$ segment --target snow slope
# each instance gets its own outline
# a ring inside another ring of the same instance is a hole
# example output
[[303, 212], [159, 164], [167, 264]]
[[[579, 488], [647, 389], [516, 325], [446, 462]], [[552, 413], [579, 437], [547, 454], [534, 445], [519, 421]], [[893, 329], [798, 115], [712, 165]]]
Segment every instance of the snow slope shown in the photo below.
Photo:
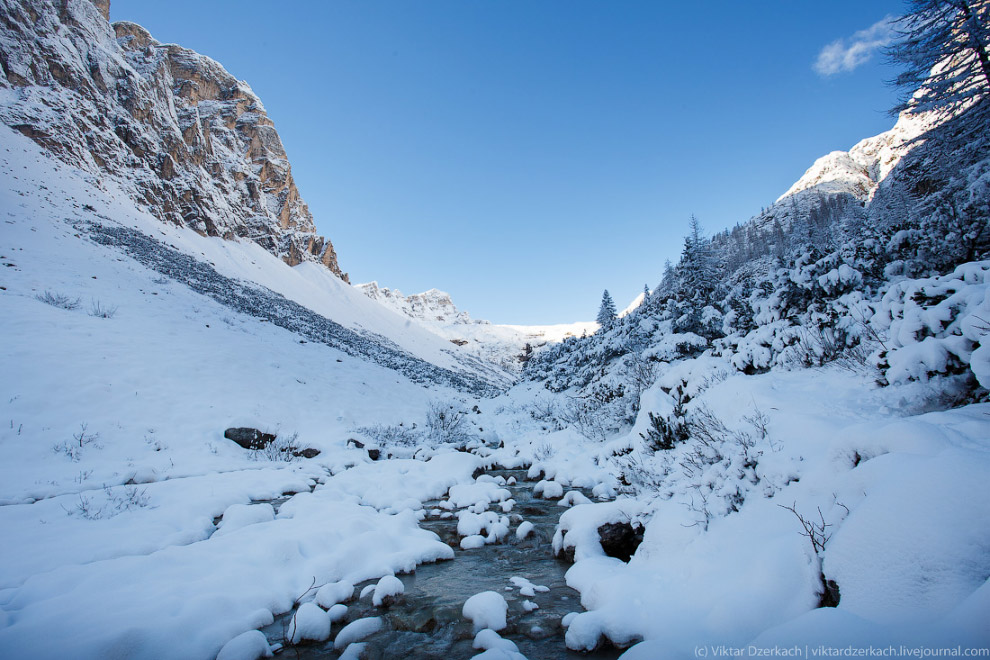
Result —
[[[572, 548], [577, 561], [567, 574], [567, 583], [581, 592], [581, 605], [588, 610], [568, 618], [567, 647], [588, 652], [605, 642], [632, 647], [629, 658], [694, 657], [697, 648], [787, 647], [822, 644], [829, 648], [906, 646], [915, 648], [990, 646], [988, 583], [990, 575], [990, 487], [984, 477], [990, 469], [990, 404], [976, 404], [948, 411], [924, 412], [939, 405], [940, 385], [928, 382], [878, 388], [869, 375], [836, 368], [777, 371], [757, 376], [733, 375], [729, 363], [707, 355], [672, 364], [643, 395], [643, 407], [633, 427], [602, 442], [580, 436], [573, 426], [556, 431], [531, 413], [546, 410], [549, 393], [523, 383], [504, 396], [519, 417], [503, 417], [498, 432], [515, 437], [493, 456], [499, 461], [533, 460], [530, 472], [545, 477], [535, 488], [599, 485], [596, 494], [619, 493], [617, 500], [577, 504], [561, 517], [555, 548]], [[670, 451], [650, 450], [642, 437], [651, 425], [649, 415], [668, 416], [676, 402], [664, 391], [686, 382], [691, 393], [688, 415], [707, 414], [715, 434], [703, 443], [696, 434]], [[632, 521], [645, 524], [644, 540], [628, 563], [604, 554], [597, 531], [603, 523]], [[817, 523], [820, 509], [828, 540], [817, 554], [792, 509]], [[837, 583], [841, 596], [838, 607], [819, 609], [820, 572]]]
[[[393, 333], [397, 345], [455, 367], [459, 364], [433, 335], [406, 327], [405, 321], [342, 285], [338, 293], [304, 266], [291, 268], [258, 246], [202, 237], [188, 230], [165, 226], [136, 208], [126, 195], [50, 157], [27, 139], [0, 127], [0, 263], [0, 298], [3, 425], [0, 429], [0, 524], [7, 535], [0, 551], [0, 656], [36, 658], [213, 657], [230, 638], [270, 622], [274, 613], [285, 612], [312, 581], [363, 580], [413, 568], [417, 563], [450, 557], [450, 548], [418, 528], [408, 503], [438, 497], [455, 483], [469, 480], [478, 459], [456, 452], [403, 466], [404, 480], [381, 471], [402, 466], [396, 460], [338, 488], [317, 485], [349, 467], [370, 462], [367, 452], [345, 446], [354, 426], [419, 419], [431, 400], [460, 396], [457, 391], [378, 364], [364, 356], [306, 338], [262, 317], [241, 313], [95, 239], [84, 230], [93, 221], [111, 228], [137, 227], [164, 240], [176, 260], [195, 255], [227, 277], [252, 278], [337, 318], [351, 328]], [[255, 426], [321, 452], [316, 458], [273, 462], [222, 437], [230, 426]], [[250, 503], [302, 491], [273, 518], [271, 506]], [[39, 301], [46, 292], [62, 299], [63, 307]], [[431, 379], [439, 368], [415, 358]]]
[[[254, 243], [205, 237], [186, 229], [163, 225], [156, 219], [135, 209], [110, 183], [102, 183], [111, 193], [106, 195], [92, 185], [95, 179], [48, 157], [31, 142], [1, 126], [7, 146], [4, 167], [6, 171], [21, 170], [9, 178], [13, 189], [7, 192], [8, 196], [30, 199], [33, 190], [49, 188], [44, 182], [59, 179], [64, 190], [51, 189], [44, 199], [34, 199], [34, 203], [43, 204], [34, 211], [71, 223], [72, 233], [89, 232], [98, 240], [130, 249], [130, 255], [164, 272], [182, 255], [221, 277], [248, 282], [248, 288], [260, 286], [327, 319], [344, 329], [344, 335], [357, 342], [362, 339], [391, 353], [382, 361], [389, 364], [396, 355], [409, 357], [398, 361], [410, 364], [409, 373], [416, 371], [415, 362], [424, 361], [450, 372], [451, 380], [469, 388], [508, 383], [508, 375], [491, 366], [458, 354], [448, 344], [362, 296], [319, 265], [308, 262], [290, 268]], [[263, 305], [256, 313], [278, 312]], [[217, 286], [228, 291], [232, 284], [222, 282]], [[161, 252], [150, 256], [145, 252], [152, 248]], [[110, 226], [112, 231], [101, 231], [100, 226]], [[267, 320], [278, 324], [277, 315]], [[97, 211], [96, 201], [104, 203]], [[204, 286], [203, 291], [217, 291]]]

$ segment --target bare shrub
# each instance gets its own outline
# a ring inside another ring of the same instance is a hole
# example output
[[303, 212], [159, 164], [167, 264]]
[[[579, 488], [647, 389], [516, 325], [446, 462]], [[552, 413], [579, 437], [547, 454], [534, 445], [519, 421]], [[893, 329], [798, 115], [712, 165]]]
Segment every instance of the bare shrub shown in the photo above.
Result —
[[638, 401], [643, 392], [655, 383], [660, 372], [660, 362], [645, 358], [637, 354], [631, 354], [625, 362], [622, 375], [625, 380], [630, 383], [632, 392]]
[[541, 462], [546, 461], [553, 457], [556, 453], [556, 449], [549, 443], [544, 443], [534, 449], [534, 457], [536, 460]]
[[604, 442], [607, 438], [611, 427], [606, 420], [607, 416], [604, 410], [604, 404], [596, 399], [572, 398], [561, 412], [560, 419], [567, 424], [573, 426], [576, 430], [587, 438]]
[[411, 446], [417, 444], [418, 438], [418, 434], [413, 430], [402, 425], [387, 425], [378, 423], [373, 425], [354, 428], [354, 432], [366, 436], [382, 447], [393, 446]]
[[792, 513], [799, 521], [802, 527], [801, 535], [808, 538], [816, 555], [821, 559], [825, 550], [827, 543], [832, 537], [826, 530], [833, 525], [826, 523], [820, 507], [816, 508], [819, 515], [819, 523], [812, 518], [807, 518], [796, 510], [796, 502], [790, 506], [778, 505], [778, 506]]
[[[806, 517], [796, 510], [796, 502], [790, 506], [777, 505], [792, 513], [798, 520], [802, 528], [801, 535], [809, 539], [816, 557], [821, 589], [819, 593], [819, 607], [837, 607], [840, 598], [839, 587], [834, 580], [827, 579], [823, 571], [824, 553], [831, 536], [827, 529], [833, 525], [826, 522], [820, 507], [817, 508], [818, 516], [817, 522], [813, 517]], [[836, 501], [836, 504], [848, 511], [848, 507]]]
[[445, 401], [435, 400], [430, 402], [426, 415], [426, 428], [431, 439], [439, 443], [457, 443], [466, 441], [469, 437], [467, 419], [469, 412], [458, 401]]
[[95, 317], [109, 319], [113, 318], [117, 311], [117, 306], [109, 305], [105, 305], [99, 301], [93, 300], [91, 304], [89, 315]]
[[47, 290], [35, 296], [37, 300], [50, 305], [71, 311], [79, 308], [81, 301], [79, 298], [72, 298], [64, 294], [58, 293]]
[[290, 462], [294, 461], [296, 457], [295, 453], [298, 449], [296, 442], [298, 439], [298, 433], [292, 433], [291, 435], [285, 436], [278, 436], [272, 441], [263, 447], [252, 452], [252, 457], [256, 460], [265, 460], [273, 462]]
[[550, 430], [556, 431], [564, 429], [564, 424], [561, 415], [562, 412], [558, 403], [555, 399], [539, 397], [535, 399], [527, 406], [530, 417], [535, 420], [544, 424], [544, 430]]
[[147, 507], [151, 501], [146, 489], [139, 489], [135, 486], [129, 486], [114, 488], [104, 484], [103, 489], [106, 500], [103, 505], [99, 506], [85, 494], [81, 494], [75, 506], [71, 509], [63, 507], [70, 516], [77, 515], [88, 520], [108, 519], [130, 510]]
[[72, 440], [63, 442], [53, 446], [54, 453], [63, 453], [74, 462], [78, 462], [82, 456], [83, 449], [88, 446], [92, 446], [98, 449], [102, 447], [98, 444], [99, 437], [99, 433], [90, 433], [88, 430], [88, 424], [84, 423], [80, 425], [80, 430], [72, 435]]

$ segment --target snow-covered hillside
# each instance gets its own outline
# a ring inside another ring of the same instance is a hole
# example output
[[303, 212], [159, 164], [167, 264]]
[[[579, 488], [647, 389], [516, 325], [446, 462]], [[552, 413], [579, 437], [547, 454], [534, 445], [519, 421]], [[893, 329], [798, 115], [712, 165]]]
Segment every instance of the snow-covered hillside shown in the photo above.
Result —
[[176, 46], [157, 44], [139, 25], [106, 23], [107, 1], [0, 2], [0, 366], [0, 658], [256, 660], [274, 655], [341, 658], [560, 658], [586, 652], [632, 660], [740, 655], [986, 655], [990, 639], [990, 197], [990, 105], [985, 101], [930, 123], [902, 119], [893, 131], [818, 161], [768, 213], [710, 239], [695, 231], [685, 242], [684, 258], [610, 325], [502, 326], [473, 321], [437, 289], [411, 297], [373, 285], [354, 288], [341, 278], [331, 249], [314, 235], [259, 100], [213, 62]]

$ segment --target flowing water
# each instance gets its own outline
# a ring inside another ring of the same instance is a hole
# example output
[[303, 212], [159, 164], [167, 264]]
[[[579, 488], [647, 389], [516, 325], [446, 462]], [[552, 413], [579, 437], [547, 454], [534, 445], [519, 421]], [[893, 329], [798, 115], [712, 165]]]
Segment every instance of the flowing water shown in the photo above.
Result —
[[[472, 595], [489, 590], [501, 593], [508, 602], [507, 628], [498, 633], [516, 643], [521, 653], [531, 660], [566, 658], [600, 660], [614, 660], [621, 652], [608, 648], [587, 655], [566, 650], [561, 619], [568, 613], [582, 611], [579, 594], [565, 585], [564, 575], [570, 564], [554, 558], [551, 541], [559, 516], [565, 509], [552, 501], [532, 497], [532, 483], [525, 483], [526, 470], [499, 470], [488, 474], [517, 479], [516, 485], [507, 486], [516, 502], [509, 514], [512, 520], [512, 532], [504, 542], [469, 550], [460, 550], [456, 518], [427, 517], [420, 525], [434, 532], [455, 549], [455, 560], [420, 566], [411, 574], [398, 576], [404, 584], [405, 592], [398, 602], [386, 608], [371, 606], [371, 594], [349, 604], [346, 620], [334, 625], [333, 636], [348, 622], [364, 617], [381, 615], [387, 624], [381, 631], [363, 640], [368, 643], [364, 657], [370, 660], [404, 659], [411, 660], [470, 658], [482, 651], [472, 648], [474, 633], [471, 622], [462, 616], [463, 603]], [[338, 657], [331, 642], [307, 643], [283, 649], [282, 656], [304, 659]], [[281, 641], [291, 613], [281, 617], [264, 631], [272, 643]], [[509, 580], [513, 577], [525, 578], [533, 584], [548, 587], [549, 591], [526, 596]], [[534, 530], [525, 540], [516, 540], [515, 530], [520, 519], [534, 523]], [[527, 613], [524, 601], [535, 603], [539, 608]], [[358, 586], [358, 590], [376, 582], [371, 581]], [[428, 511], [433, 508], [434, 502], [425, 504]], [[501, 514], [501, 509], [495, 504], [492, 509]]]

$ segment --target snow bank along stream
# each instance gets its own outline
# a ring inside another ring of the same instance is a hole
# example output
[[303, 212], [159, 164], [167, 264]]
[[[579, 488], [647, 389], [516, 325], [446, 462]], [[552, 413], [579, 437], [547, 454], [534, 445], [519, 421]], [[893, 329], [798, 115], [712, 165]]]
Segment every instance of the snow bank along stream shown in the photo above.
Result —
[[[464, 604], [474, 595], [488, 590], [503, 595], [508, 607], [505, 627], [497, 632], [501, 638], [512, 641], [522, 655], [531, 660], [574, 657], [605, 660], [618, 657], [620, 651], [608, 648], [587, 655], [566, 650], [562, 620], [570, 613], [582, 611], [579, 593], [565, 585], [564, 575], [571, 564], [553, 557], [552, 537], [560, 516], [567, 508], [558, 503], [559, 498], [545, 499], [534, 493], [536, 482], [526, 482], [526, 470], [495, 470], [480, 476], [476, 482], [454, 486], [446, 498], [425, 502], [427, 516], [420, 524], [456, 550], [454, 560], [418, 566], [414, 572], [397, 576], [397, 583], [385, 578], [353, 585], [338, 585], [325, 589], [324, 605], [331, 600], [344, 601], [327, 610], [333, 622], [330, 636], [324, 642], [304, 641], [282, 652], [293, 658], [340, 658], [349, 642], [363, 642], [362, 657], [370, 659], [405, 658], [469, 658], [483, 651], [474, 645], [477, 630], [464, 614]], [[298, 617], [298, 628], [305, 628], [304, 613], [285, 613], [263, 631], [273, 646], [299, 636], [293, 617]]]

